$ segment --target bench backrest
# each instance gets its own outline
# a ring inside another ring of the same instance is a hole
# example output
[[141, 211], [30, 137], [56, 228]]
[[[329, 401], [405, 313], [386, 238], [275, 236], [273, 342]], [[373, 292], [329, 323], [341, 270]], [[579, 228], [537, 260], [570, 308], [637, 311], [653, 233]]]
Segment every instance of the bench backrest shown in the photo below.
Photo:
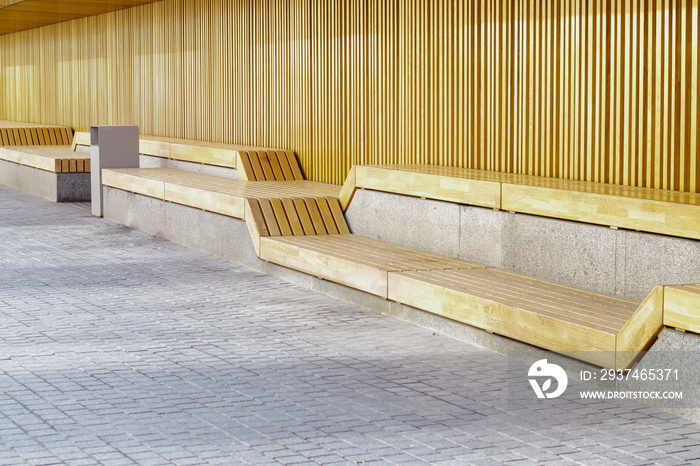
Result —
[[0, 128], [0, 145], [4, 146], [27, 145], [69, 145], [72, 137], [72, 129], [65, 127], [8, 127], [6, 128]]

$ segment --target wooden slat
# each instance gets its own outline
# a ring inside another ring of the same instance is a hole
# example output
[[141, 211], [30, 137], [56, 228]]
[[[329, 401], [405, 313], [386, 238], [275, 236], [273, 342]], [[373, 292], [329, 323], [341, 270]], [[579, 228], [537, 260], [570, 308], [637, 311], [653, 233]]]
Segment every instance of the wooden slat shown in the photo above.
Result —
[[260, 237], [270, 236], [258, 199], [246, 199], [245, 204], [245, 214], [244, 214], [247, 227], [257, 255], [260, 256]]
[[253, 173], [254, 178], [249, 178], [250, 180], [261, 181], [265, 181], [265, 174], [262, 168], [259, 158], [255, 152], [250, 152], [250, 162], [252, 167]]
[[304, 198], [305, 203], [315, 230], [317, 235], [322, 235], [329, 234], [324, 224], [324, 222], [315, 199], [313, 198]]
[[356, 189], [356, 168], [357, 167], [353, 166], [348, 175], [344, 183], [339, 195], [339, 199], [342, 210], [346, 211], [350, 204], [354, 196]]
[[280, 181], [285, 180], [285, 176], [283, 171], [280, 165], [279, 158], [277, 154], [273, 152], [268, 152], [270, 162], [274, 175], [274, 179]]
[[239, 159], [238, 172], [240, 179], [245, 181], [250, 180], [255, 180], [254, 172], [250, 160], [250, 155], [246, 152], [239, 152]]
[[272, 205], [269, 199], [259, 199], [259, 204], [270, 236], [282, 236]]
[[283, 204], [279, 198], [272, 198], [270, 202], [274, 213], [282, 236], [292, 236], [293, 234], [291, 227], [287, 218]]
[[663, 328], [664, 322], [664, 288], [660, 286], [654, 288], [623, 328], [618, 334], [616, 345], [616, 369], [624, 369], [630, 366], [639, 356], [641, 352], [648, 350]]
[[317, 233], [314, 227], [307, 207], [304, 199], [300, 198], [293, 198], [293, 201], [305, 234], [308, 235], [313, 235]]
[[303, 226], [300, 220], [293, 201], [291, 198], [283, 198], [282, 201], [287, 218], [289, 221], [290, 226], [294, 235], [304, 235], [305, 233]]
[[335, 223], [335, 220], [331, 211], [325, 198], [315, 198], [317, 204], [326, 229], [329, 234], [338, 234], [339, 231]]
[[271, 181], [275, 180], [274, 172], [270, 163], [269, 157], [267, 153], [260, 151], [256, 153], [264, 174], [264, 180]]
[[287, 152], [286, 155], [289, 166], [292, 172], [293, 176], [295, 180], [303, 180], [304, 177], [301, 171], [295, 154], [291, 152]]
[[294, 180], [294, 174], [291, 167], [290, 168], [289, 160], [287, 156], [284, 152], [278, 152], [278, 160], [280, 164], [282, 171], [283, 171], [284, 179], [289, 180]]
[[326, 199], [332, 214], [339, 233], [342, 234], [349, 234], [350, 232], [345, 219], [339, 202], [337, 198], [333, 198], [327, 197]]

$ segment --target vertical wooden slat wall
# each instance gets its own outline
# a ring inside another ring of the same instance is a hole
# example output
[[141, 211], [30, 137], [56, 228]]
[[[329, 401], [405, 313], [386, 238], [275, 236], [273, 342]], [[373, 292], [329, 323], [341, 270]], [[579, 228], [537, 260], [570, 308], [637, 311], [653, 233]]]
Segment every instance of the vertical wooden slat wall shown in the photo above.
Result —
[[295, 150], [309, 179], [340, 184], [353, 163], [427, 163], [694, 192], [700, 192], [698, 98], [698, 0], [391, 0], [374, 3], [362, 0], [167, 0], [157, 3], [0, 37], [0, 119], [69, 125], [81, 131], [93, 124], [136, 124], [147, 134], [279, 147]]

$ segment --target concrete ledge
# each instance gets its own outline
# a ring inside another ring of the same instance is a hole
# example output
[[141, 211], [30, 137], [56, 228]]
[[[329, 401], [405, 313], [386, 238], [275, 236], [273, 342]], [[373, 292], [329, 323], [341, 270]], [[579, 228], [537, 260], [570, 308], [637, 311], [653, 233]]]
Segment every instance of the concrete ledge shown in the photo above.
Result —
[[10, 162], [0, 160], [0, 183], [44, 198], [54, 202], [79, 202], [90, 201], [91, 197], [90, 181], [91, 173], [54, 173]]
[[377, 191], [358, 189], [346, 213], [347, 224], [353, 234], [429, 251], [603, 292], [615, 294], [642, 301], [655, 286], [688, 283], [700, 283], [700, 241], [657, 234], [631, 231], [571, 221], [455, 204], [449, 202], [424, 199]]

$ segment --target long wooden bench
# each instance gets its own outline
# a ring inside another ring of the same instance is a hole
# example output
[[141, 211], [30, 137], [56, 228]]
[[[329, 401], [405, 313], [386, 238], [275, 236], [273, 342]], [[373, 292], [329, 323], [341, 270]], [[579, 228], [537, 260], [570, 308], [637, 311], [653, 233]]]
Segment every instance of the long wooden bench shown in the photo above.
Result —
[[3, 160], [54, 173], [79, 173], [90, 172], [91, 167], [89, 155], [81, 154], [75, 152], [71, 150], [69, 145], [61, 146], [18, 146], [0, 147], [0, 160]]
[[642, 303], [617, 296], [576, 287], [437, 254], [351, 235], [344, 218], [339, 198], [342, 194], [340, 187], [307, 181], [241, 181], [169, 169], [121, 169], [103, 171], [103, 179], [106, 186], [214, 212], [245, 220], [257, 254], [261, 259], [427, 311], [495, 333], [609, 368], [626, 368], [652, 343], [664, 324], [664, 287], [656, 287]]
[[[297, 203], [282, 199], [267, 200], [248, 200], [246, 207], [246, 222], [261, 259], [456, 320], [476, 327], [558, 352], [571, 353], [575, 357], [604, 367], [625, 368], [651, 343], [662, 327], [663, 290], [658, 288], [641, 304], [633, 300], [558, 283], [462, 260], [344, 233], [346, 227], [321, 230], [321, 234], [313, 234], [303, 228], [303, 221], [294, 229], [289, 218], [306, 210], [306, 203]], [[326, 222], [338, 224], [338, 216], [329, 215]], [[287, 225], [278, 228], [280, 220]]]
[[[303, 180], [304, 177], [294, 152], [270, 148], [173, 138], [139, 135], [139, 150], [141, 154], [180, 161], [236, 169], [241, 180], [248, 181], [270, 181]], [[82, 144], [89, 145], [90, 133], [78, 132], [74, 140]]]
[[341, 193], [341, 205], [346, 209], [356, 189], [361, 188], [517, 212], [695, 239], [700, 239], [700, 194], [684, 193], [570, 180], [564, 180], [525, 175], [517, 175], [459, 168], [418, 165], [386, 165], [382, 166], [355, 166]]

